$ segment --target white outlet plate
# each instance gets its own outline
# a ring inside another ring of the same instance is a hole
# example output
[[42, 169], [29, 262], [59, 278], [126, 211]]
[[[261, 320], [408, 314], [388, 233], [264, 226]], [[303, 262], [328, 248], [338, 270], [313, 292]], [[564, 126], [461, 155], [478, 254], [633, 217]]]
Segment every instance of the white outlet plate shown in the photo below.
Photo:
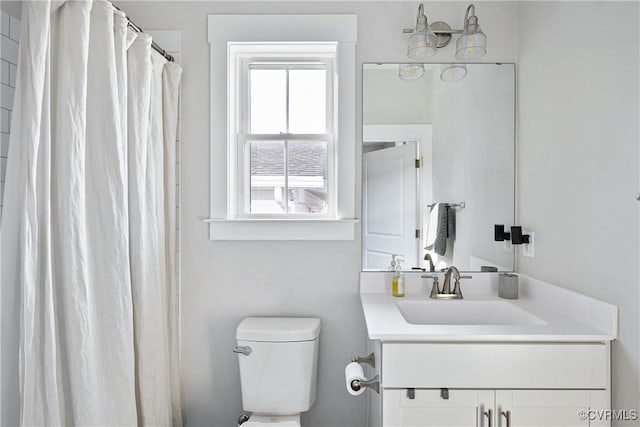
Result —
[[535, 255], [535, 246], [534, 248], [535, 241], [535, 237], [534, 232], [528, 231], [523, 231], [523, 234], [528, 234], [529, 236], [529, 243], [527, 244], [523, 244], [522, 247], [522, 255], [524, 256], [533, 258]]
[[504, 240], [504, 244], [503, 248], [504, 252], [512, 254], [513, 252], [513, 246], [510, 240]]

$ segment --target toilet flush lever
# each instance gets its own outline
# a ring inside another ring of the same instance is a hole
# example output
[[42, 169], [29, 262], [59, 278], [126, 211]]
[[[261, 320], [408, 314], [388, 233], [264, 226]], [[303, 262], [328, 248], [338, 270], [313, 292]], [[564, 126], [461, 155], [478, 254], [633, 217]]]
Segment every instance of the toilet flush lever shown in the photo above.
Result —
[[243, 354], [247, 356], [251, 354], [252, 350], [251, 347], [247, 346], [234, 346], [233, 351], [235, 353], [239, 353]]

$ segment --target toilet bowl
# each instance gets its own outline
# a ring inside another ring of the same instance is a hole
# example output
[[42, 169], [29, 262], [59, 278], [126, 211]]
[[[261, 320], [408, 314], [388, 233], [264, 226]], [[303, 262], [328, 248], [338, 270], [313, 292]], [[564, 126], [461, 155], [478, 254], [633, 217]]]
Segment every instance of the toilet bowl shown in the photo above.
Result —
[[243, 409], [252, 413], [248, 421], [242, 423], [243, 427], [260, 426], [283, 427], [300, 427], [300, 414], [309, 410], [315, 401], [317, 378], [318, 343], [321, 326], [318, 318], [280, 317], [250, 317], [242, 320], [238, 326], [236, 336], [237, 344], [233, 351], [238, 353]]

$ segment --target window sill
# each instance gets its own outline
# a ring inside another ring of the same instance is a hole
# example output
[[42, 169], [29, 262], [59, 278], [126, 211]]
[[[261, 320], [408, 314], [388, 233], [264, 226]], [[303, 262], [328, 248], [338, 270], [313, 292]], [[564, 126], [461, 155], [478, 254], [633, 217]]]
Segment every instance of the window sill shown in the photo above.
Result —
[[317, 219], [236, 219], [232, 220], [224, 219], [206, 219], [203, 221], [209, 223], [210, 229], [210, 240], [251, 240], [255, 241], [264, 240], [297, 241], [302, 240], [323, 241], [355, 240], [355, 225], [360, 221], [356, 219], [323, 220]]

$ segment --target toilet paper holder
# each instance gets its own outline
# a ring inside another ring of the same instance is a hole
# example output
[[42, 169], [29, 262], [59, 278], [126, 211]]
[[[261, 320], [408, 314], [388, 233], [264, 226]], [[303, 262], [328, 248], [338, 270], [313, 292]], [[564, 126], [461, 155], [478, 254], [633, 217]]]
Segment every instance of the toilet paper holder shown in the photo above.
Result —
[[[379, 376], [375, 374], [375, 377], [366, 380], [362, 379], [354, 379], [350, 381], [349, 386], [353, 391], [357, 392], [364, 388], [370, 388], [378, 393], [379, 393]], [[360, 356], [353, 357], [350, 361], [360, 364], [367, 364], [373, 368], [375, 368], [375, 355], [373, 352], [368, 355], [364, 357]]]
[[375, 368], [375, 355], [372, 351], [368, 356], [364, 357], [358, 356], [351, 359], [352, 362], [355, 362], [360, 364], [365, 363], [369, 365], [373, 368]]
[[362, 381], [357, 379], [351, 380], [350, 386], [353, 390], [357, 392], [362, 388], [370, 388], [376, 391], [376, 393], [379, 393], [379, 376], [377, 375], [369, 380]]

